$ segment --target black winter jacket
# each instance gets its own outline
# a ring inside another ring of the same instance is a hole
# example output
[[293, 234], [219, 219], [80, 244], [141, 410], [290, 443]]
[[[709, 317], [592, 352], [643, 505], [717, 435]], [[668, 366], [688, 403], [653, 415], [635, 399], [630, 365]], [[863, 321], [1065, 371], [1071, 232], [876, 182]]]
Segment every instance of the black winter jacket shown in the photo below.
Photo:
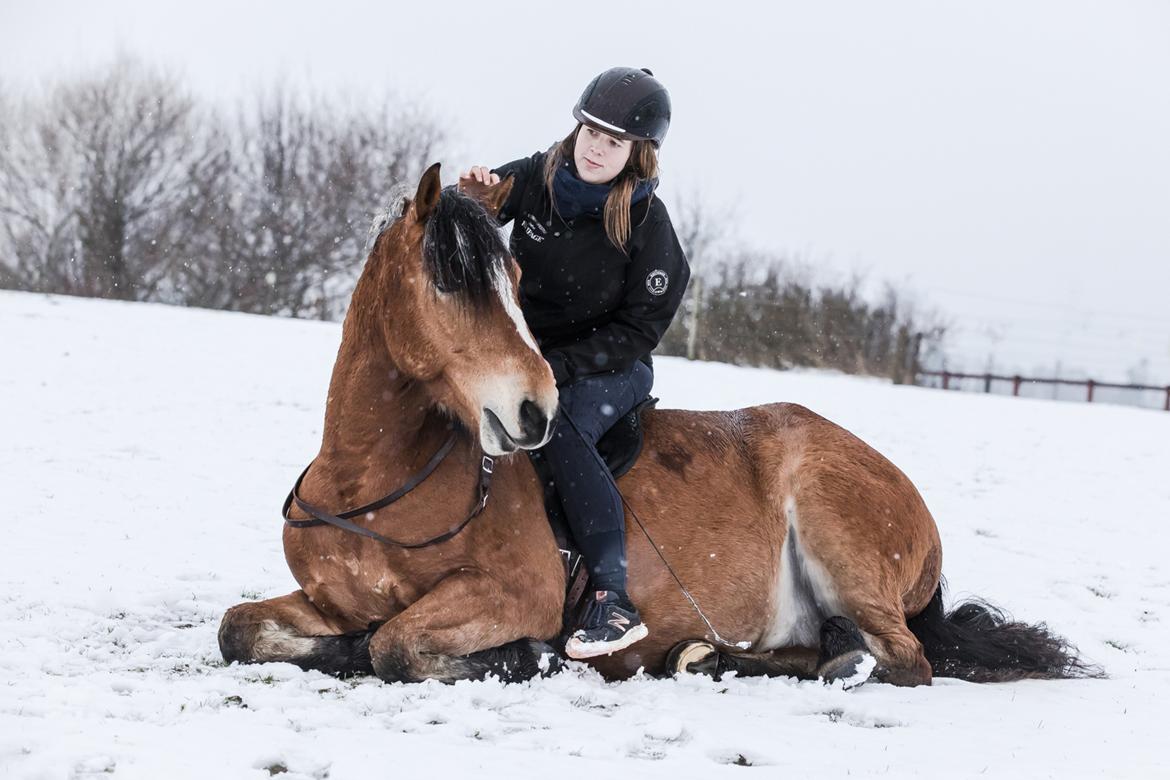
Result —
[[664, 335], [684, 295], [690, 271], [663, 202], [653, 195], [631, 205], [631, 234], [627, 246], [628, 256], [609, 242], [601, 215], [583, 215], [567, 221], [553, 210], [543, 176], [546, 153], [540, 152], [493, 169], [503, 178], [510, 174], [516, 177], [511, 194], [499, 213], [501, 225], [515, 219], [510, 248], [521, 268], [520, 303], [527, 322], [560, 385], [586, 375], [625, 367], [638, 359], [651, 366], [650, 354]]

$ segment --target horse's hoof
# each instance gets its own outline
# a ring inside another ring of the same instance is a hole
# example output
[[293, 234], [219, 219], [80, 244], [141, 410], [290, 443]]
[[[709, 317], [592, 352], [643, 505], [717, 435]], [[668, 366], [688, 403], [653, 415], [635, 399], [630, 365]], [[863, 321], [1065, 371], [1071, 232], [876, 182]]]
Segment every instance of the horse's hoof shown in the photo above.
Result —
[[710, 643], [699, 640], [688, 640], [678, 643], [669, 653], [666, 660], [666, 673], [671, 676], [681, 673], [712, 673], [707, 669], [697, 667], [705, 661], [714, 661], [716, 656], [716, 649]]
[[535, 661], [539, 676], [546, 677], [560, 673], [564, 670], [564, 661], [556, 649], [549, 643], [538, 640], [527, 640]]
[[857, 650], [834, 658], [818, 666], [816, 671], [817, 677], [827, 684], [831, 684], [840, 681], [846, 690], [857, 687], [869, 680], [876, 665], [876, 659], [868, 652]]
[[842, 682], [845, 689], [858, 687], [869, 679], [876, 665], [876, 660], [870, 652], [858, 627], [850, 620], [841, 616], [834, 616], [825, 621], [820, 630], [820, 653], [816, 669], [816, 676], [826, 683]]

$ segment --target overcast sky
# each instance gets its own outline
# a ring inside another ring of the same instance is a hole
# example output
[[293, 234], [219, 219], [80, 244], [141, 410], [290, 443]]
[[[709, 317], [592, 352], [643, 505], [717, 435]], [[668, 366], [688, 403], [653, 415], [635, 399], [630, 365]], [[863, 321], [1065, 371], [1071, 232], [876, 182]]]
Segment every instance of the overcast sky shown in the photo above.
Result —
[[910, 286], [923, 304], [951, 315], [957, 364], [982, 370], [991, 352], [1002, 370], [1081, 365], [1103, 379], [1120, 379], [1143, 358], [1149, 360], [1149, 382], [1170, 381], [1170, 3], [1107, 1], [709, 3], [412, 3], [284, 0], [280, 3], [135, 1], [101, 3], [0, 0], [0, 75], [9, 88], [28, 89], [61, 73], [85, 72], [123, 50], [172, 67], [200, 94], [227, 102], [280, 77], [297, 88], [381, 94], [389, 90], [420, 100], [453, 128], [446, 176], [474, 161], [494, 165], [543, 148], [572, 128], [571, 106], [592, 75], [615, 64], [651, 67], [672, 92], [675, 118], [662, 153], [664, 199], [700, 189], [713, 208], [732, 211], [734, 233], [743, 243], [795, 253], [841, 277], [854, 269]]

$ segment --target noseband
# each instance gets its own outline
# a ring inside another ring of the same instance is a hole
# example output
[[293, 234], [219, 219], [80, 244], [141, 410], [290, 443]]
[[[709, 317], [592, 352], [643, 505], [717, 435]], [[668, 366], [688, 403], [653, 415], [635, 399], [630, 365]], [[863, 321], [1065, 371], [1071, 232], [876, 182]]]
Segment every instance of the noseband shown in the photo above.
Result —
[[[428, 478], [454, 447], [456, 434], [453, 430], [449, 437], [418, 473], [410, 477], [405, 484], [384, 497], [364, 506], [334, 514], [306, 502], [297, 495], [303, 480], [313, 463], [309, 464], [297, 479], [282, 507], [282, 514], [286, 523], [293, 527], [300, 528], [329, 525], [402, 549], [418, 549], [445, 542], [460, 533], [483, 509], [487, 503], [494, 464], [494, 459], [486, 454], [482, 456], [477, 486], [478, 494], [475, 504], [463, 521], [446, 532], [423, 542], [409, 543], [398, 541], [351, 522], [352, 518], [375, 511], [391, 504], [403, 497]], [[308, 520], [296, 520], [289, 517], [290, 506], [294, 504], [313, 519]]]

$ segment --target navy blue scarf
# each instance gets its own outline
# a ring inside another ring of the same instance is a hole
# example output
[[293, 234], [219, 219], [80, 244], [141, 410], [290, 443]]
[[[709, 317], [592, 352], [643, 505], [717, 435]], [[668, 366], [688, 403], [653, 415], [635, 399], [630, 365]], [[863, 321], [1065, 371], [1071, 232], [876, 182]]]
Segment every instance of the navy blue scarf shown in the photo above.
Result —
[[[590, 184], [578, 178], [571, 161], [567, 161], [555, 172], [553, 186], [558, 211], [564, 219], [569, 220], [581, 215], [587, 215], [602, 218], [605, 204], [611, 188], [610, 184]], [[631, 198], [631, 206], [648, 197], [657, 185], [657, 179], [639, 181]]]

